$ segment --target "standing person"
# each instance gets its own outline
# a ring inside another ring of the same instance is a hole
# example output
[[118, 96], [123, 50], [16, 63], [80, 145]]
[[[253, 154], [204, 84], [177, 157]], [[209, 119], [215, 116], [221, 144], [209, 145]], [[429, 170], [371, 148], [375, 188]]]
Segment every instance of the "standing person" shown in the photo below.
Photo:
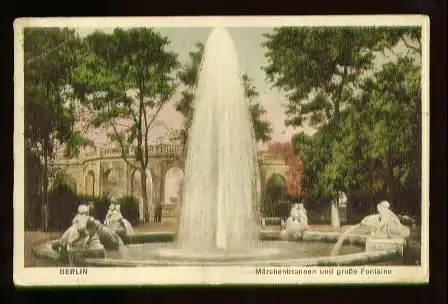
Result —
[[164, 205], [160, 204], [159, 211], [159, 222], [161, 222], [163, 211], [163, 206]]
[[156, 224], [158, 221], [158, 205], [157, 203], [154, 207], [153, 211], [154, 221]]
[[156, 219], [155, 221], [159, 223], [161, 222], [162, 213], [163, 207], [162, 209], [162, 204], [159, 203], [156, 207], [155, 210], [155, 215]]

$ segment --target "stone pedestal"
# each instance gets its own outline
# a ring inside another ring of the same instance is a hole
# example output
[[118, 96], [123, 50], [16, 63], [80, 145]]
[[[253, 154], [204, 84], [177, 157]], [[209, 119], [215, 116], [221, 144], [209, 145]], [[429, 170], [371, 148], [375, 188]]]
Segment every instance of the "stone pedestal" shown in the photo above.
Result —
[[368, 238], [366, 242], [366, 252], [383, 251], [391, 250], [399, 252], [402, 257], [404, 253], [404, 249], [406, 246], [406, 240], [402, 238], [385, 239], [375, 238]]

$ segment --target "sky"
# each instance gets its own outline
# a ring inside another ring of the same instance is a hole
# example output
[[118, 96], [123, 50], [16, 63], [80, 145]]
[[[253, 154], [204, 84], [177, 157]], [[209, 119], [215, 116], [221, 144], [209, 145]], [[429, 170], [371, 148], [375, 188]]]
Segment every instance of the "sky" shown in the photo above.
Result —
[[[227, 28], [236, 48], [241, 72], [247, 72], [259, 94], [258, 102], [267, 110], [264, 119], [271, 123], [272, 129], [271, 140], [285, 142], [290, 140], [293, 134], [303, 131], [307, 134], [313, 134], [315, 130], [309, 126], [299, 127], [285, 127], [284, 122], [286, 118], [283, 105], [288, 101], [285, 92], [273, 87], [267, 82], [265, 74], [262, 69], [267, 63], [265, 56], [266, 49], [261, 46], [264, 40], [263, 33], [273, 33], [273, 28], [251, 27], [232, 27]], [[201, 42], [205, 44], [212, 28], [206, 27], [162, 27], [153, 29], [168, 38], [170, 42], [168, 49], [178, 54], [181, 64], [189, 62], [189, 52], [195, 49], [196, 42]], [[174, 101], [179, 98], [179, 90], [169, 104], [165, 106], [160, 115], [160, 120], [173, 129], [177, 129], [182, 125], [183, 116], [174, 109]], [[169, 132], [165, 127], [160, 126], [153, 129], [150, 133], [150, 144], [165, 141]], [[99, 146], [107, 144], [107, 138], [103, 130], [91, 130], [89, 135], [95, 142]], [[379, 69], [382, 65], [395, 57], [392, 53], [384, 54], [378, 53], [375, 62], [375, 69]], [[94, 32], [98, 28], [76, 28], [80, 37], [84, 37]], [[404, 45], [400, 43], [394, 48], [396, 53], [404, 52]], [[101, 28], [100, 30], [106, 33], [112, 33], [114, 28]], [[259, 148], [266, 148], [266, 145], [260, 144]]]
[[[258, 101], [263, 105], [267, 112], [264, 118], [271, 123], [273, 131], [271, 135], [273, 141], [289, 141], [294, 133], [304, 130], [308, 133], [312, 133], [312, 129], [307, 127], [301, 128], [285, 127], [284, 122], [285, 118], [283, 106], [282, 105], [286, 102], [285, 93], [271, 86], [266, 80], [265, 74], [261, 67], [267, 64], [265, 56], [266, 50], [260, 45], [265, 39], [262, 34], [272, 32], [274, 28], [229, 28], [228, 30], [231, 37], [237, 50], [241, 72], [247, 72], [253, 83], [259, 93], [259, 97]], [[154, 30], [168, 38], [171, 42], [168, 49], [177, 53], [181, 63], [185, 63], [189, 61], [189, 52], [195, 49], [196, 42], [201, 42], [205, 43], [212, 28], [177, 28], [155, 28]], [[160, 115], [160, 119], [167, 123], [171, 128], [179, 128], [183, 120], [183, 116], [175, 110], [172, 102], [165, 107]], [[96, 28], [77, 28], [78, 33], [82, 38], [94, 32]], [[155, 142], [159, 138], [164, 136], [165, 129], [161, 127], [153, 131], [152, 138]], [[106, 142], [106, 138], [99, 132], [92, 132], [95, 140], [100, 145]], [[109, 33], [113, 32], [113, 28], [101, 28], [102, 32]]]

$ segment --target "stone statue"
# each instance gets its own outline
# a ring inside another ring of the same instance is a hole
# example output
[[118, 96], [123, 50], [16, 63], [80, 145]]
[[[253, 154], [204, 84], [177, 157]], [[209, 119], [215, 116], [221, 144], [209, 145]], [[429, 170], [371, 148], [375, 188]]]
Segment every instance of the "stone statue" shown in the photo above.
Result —
[[86, 224], [87, 226], [87, 220], [89, 216], [89, 207], [85, 205], [81, 205], [78, 207], [78, 211], [72, 221], [72, 225], [64, 232], [60, 239], [61, 246], [66, 247], [67, 245], [76, 247], [86, 242], [85, 238], [87, 235]]
[[304, 232], [308, 227], [308, 222], [307, 213], [303, 205], [304, 204], [299, 204], [295, 203], [291, 209], [289, 217], [284, 224], [284, 229], [282, 232], [282, 236], [287, 239], [293, 240], [297, 240], [301, 238]]
[[341, 192], [338, 192], [338, 194], [337, 198], [331, 201], [330, 209], [331, 215], [331, 226], [334, 228], [340, 228], [340, 223], [339, 208], [341, 197]]
[[108, 213], [107, 213], [105, 221], [104, 220], [105, 225], [117, 233], [122, 239], [131, 237], [135, 234], [134, 230], [132, 226], [122, 215], [120, 209], [120, 205], [112, 203], [109, 207]]
[[74, 218], [71, 225], [64, 233], [57, 244], [57, 249], [62, 257], [64, 254], [68, 254], [69, 263], [72, 264], [75, 256], [92, 257], [105, 257], [105, 252], [104, 247], [99, 240], [98, 231], [101, 224], [89, 215], [89, 207], [85, 205], [80, 205], [77, 214]]
[[[53, 249], [59, 252], [61, 259], [69, 258], [68, 259], [69, 264], [73, 264], [74, 259], [80, 257], [105, 257], [105, 250], [117, 250], [125, 245], [119, 235], [112, 229], [106, 225], [104, 225], [93, 217], [89, 215], [89, 207], [86, 205], [80, 205], [78, 208], [78, 212], [72, 221], [72, 225], [64, 232], [60, 239], [53, 244]], [[113, 207], [108, 209], [113, 221], [113, 215], [116, 215], [115, 210], [116, 206]], [[109, 223], [109, 218], [106, 218], [105, 223]]]
[[379, 238], [408, 238], [410, 235], [410, 228], [401, 224], [400, 220], [397, 215], [390, 210], [390, 204], [386, 201], [381, 201], [377, 206], [378, 213], [373, 215], [368, 216], [362, 220], [361, 224], [367, 226], [373, 227], [372, 237]]
[[106, 214], [105, 221], [104, 219], [104, 224], [107, 226], [109, 226], [110, 217], [112, 216], [115, 210], [115, 204], [111, 203], [109, 206], [108, 210]]
[[115, 213], [117, 214], [117, 218], [120, 219], [121, 219], [121, 223], [124, 227], [126, 236], [129, 237], [135, 235], [135, 232], [132, 226], [129, 221], [122, 216], [120, 209], [120, 205], [116, 205], [115, 208]]

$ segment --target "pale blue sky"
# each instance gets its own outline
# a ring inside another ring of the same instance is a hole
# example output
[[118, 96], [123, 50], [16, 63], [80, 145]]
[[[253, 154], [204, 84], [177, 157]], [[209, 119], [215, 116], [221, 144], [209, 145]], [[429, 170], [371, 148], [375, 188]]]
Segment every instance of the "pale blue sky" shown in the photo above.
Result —
[[[309, 127], [299, 128], [285, 127], [284, 122], [285, 118], [283, 105], [286, 101], [285, 93], [275, 88], [271, 88], [270, 84], [266, 82], [265, 74], [261, 67], [266, 65], [266, 61], [265, 54], [266, 50], [260, 45], [265, 39], [262, 34], [272, 32], [274, 28], [248, 27], [233, 27], [227, 28], [237, 50], [241, 72], [247, 72], [253, 83], [260, 94], [259, 101], [265, 108], [267, 112], [265, 119], [271, 122], [273, 129], [272, 140], [277, 141], [289, 141], [292, 135], [303, 130], [309, 134], [314, 131]], [[183, 64], [189, 60], [189, 52], [194, 49], [196, 42], [201, 42], [205, 43], [212, 29], [208, 27], [162, 27], [154, 29], [170, 40], [169, 49], [175, 52], [179, 55], [179, 59]], [[182, 120], [182, 116], [174, 110], [173, 103], [170, 104], [160, 113], [160, 118], [173, 128], [178, 128], [181, 124]], [[379, 54], [376, 60], [376, 69], [380, 68], [383, 63], [394, 59], [392, 55], [386, 56]], [[82, 38], [94, 32], [96, 28], [77, 28], [77, 31]], [[162, 128], [154, 130], [154, 134], [151, 136], [153, 140], [164, 136], [165, 130]], [[104, 134], [98, 131], [92, 136], [100, 144], [105, 142]], [[395, 49], [396, 52], [403, 52], [404, 48], [403, 44], [399, 44]], [[112, 34], [113, 28], [101, 28], [101, 31]]]
[[[292, 135], [300, 129], [286, 128], [284, 125], [285, 116], [282, 104], [285, 100], [285, 94], [277, 89], [271, 87], [266, 81], [264, 71], [260, 68], [266, 64], [265, 49], [260, 45], [264, 39], [263, 33], [271, 33], [274, 28], [261, 28], [227, 28], [231, 36], [238, 53], [240, 68], [242, 72], [247, 72], [249, 76], [252, 80], [260, 95], [259, 102], [264, 106], [267, 111], [265, 119], [271, 122], [273, 129], [272, 140], [289, 141]], [[183, 63], [188, 62], [189, 58], [189, 52], [194, 49], [196, 42], [201, 42], [205, 43], [212, 28], [193, 27], [193, 28], [176, 27], [174, 28], [155, 28], [155, 30], [170, 40], [169, 49], [175, 52], [179, 55], [179, 60]], [[170, 105], [162, 114], [163, 119], [175, 128], [181, 120], [181, 118]], [[80, 36], [83, 37], [94, 32], [95, 28], [78, 28], [77, 30]], [[101, 31], [108, 33], [112, 32], [114, 28], [101, 28]]]
[[[266, 50], [260, 46], [264, 38], [262, 37], [263, 33], [270, 33], [274, 30], [271, 28], [230, 28], [228, 29], [238, 53], [240, 67], [242, 71], [247, 71], [257, 89], [261, 93], [268, 91], [267, 85], [265, 81], [265, 75], [261, 68], [266, 62], [264, 55]], [[155, 30], [170, 40], [169, 48], [178, 54], [181, 62], [185, 62], [189, 60], [188, 54], [194, 47], [196, 42], [200, 42], [205, 43], [212, 28], [155, 28]], [[92, 33], [96, 29], [90, 28], [79, 28], [77, 33], [82, 37]], [[110, 34], [114, 29], [104, 28], [100, 30]]]

